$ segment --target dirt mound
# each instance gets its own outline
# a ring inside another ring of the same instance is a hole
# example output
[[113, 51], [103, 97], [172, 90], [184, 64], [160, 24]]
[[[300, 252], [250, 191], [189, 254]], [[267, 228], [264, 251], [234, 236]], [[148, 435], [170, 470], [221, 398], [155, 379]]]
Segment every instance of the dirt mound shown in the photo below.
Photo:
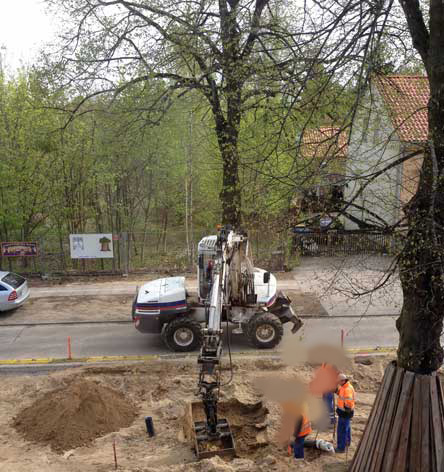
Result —
[[49, 392], [38, 399], [29, 407], [22, 410], [15, 418], [13, 422], [14, 427], [28, 440], [49, 444], [53, 450], [60, 452], [78, 447], [87, 444], [96, 438], [131, 425], [136, 415], [136, 408], [123, 394], [100, 384], [86, 380], [74, 380], [66, 386]]

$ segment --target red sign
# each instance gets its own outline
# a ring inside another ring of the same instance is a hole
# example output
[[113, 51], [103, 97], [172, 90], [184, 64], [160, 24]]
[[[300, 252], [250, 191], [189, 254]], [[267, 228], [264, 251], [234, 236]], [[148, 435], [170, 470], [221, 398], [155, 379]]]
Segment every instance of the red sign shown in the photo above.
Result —
[[38, 244], [35, 242], [1, 242], [1, 255], [7, 257], [30, 256], [38, 256]]

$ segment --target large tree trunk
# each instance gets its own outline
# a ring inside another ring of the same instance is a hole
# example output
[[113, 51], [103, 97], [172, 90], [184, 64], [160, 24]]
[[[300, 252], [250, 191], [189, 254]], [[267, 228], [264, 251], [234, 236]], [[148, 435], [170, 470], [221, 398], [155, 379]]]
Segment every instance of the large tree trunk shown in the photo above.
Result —
[[[223, 167], [222, 188], [220, 194], [220, 198], [222, 205], [222, 224], [230, 224], [239, 229], [241, 222], [241, 193], [239, 185], [239, 165], [238, 142], [238, 130], [240, 119], [236, 118], [235, 123], [226, 121], [220, 112], [215, 112], [216, 131], [219, 147], [221, 154]], [[233, 108], [232, 104], [229, 108]]]
[[221, 149], [223, 162], [223, 176], [222, 189], [220, 194], [220, 198], [222, 203], [222, 224], [230, 224], [235, 227], [239, 227], [241, 220], [241, 194], [239, 186], [239, 174], [238, 176], [239, 158], [237, 148], [237, 143], [229, 143]]
[[[409, 223], [409, 230], [400, 259], [400, 276], [404, 300], [401, 314], [396, 323], [400, 336], [398, 352], [398, 366], [419, 374], [429, 374], [437, 370], [443, 363], [443, 351], [440, 341], [443, 325], [444, 290], [443, 265], [444, 220], [443, 215], [444, 180], [438, 177], [444, 167], [444, 149], [435, 143], [441, 138], [443, 127], [441, 123], [438, 127], [431, 126], [432, 144], [424, 159], [418, 191], [406, 210]], [[429, 116], [430, 123], [443, 120], [444, 114], [435, 110], [437, 103], [431, 98]]]
[[[428, 374], [437, 370], [443, 362], [443, 351], [440, 342], [443, 324], [444, 291], [443, 286], [441, 260], [442, 248], [437, 246], [433, 241], [427, 227], [420, 227], [422, 214], [426, 220], [426, 209], [422, 207], [422, 211], [416, 206], [414, 225], [410, 231], [401, 258], [400, 271], [404, 300], [401, 314], [396, 323], [400, 336], [398, 351], [398, 365], [410, 371], [420, 374]], [[441, 236], [438, 241], [443, 241]]]
[[[444, 308], [443, 246], [444, 240], [444, 59], [443, 51], [444, 37], [442, 30], [444, 23], [444, 6], [441, 0], [430, 0], [430, 34], [417, 35], [421, 30], [416, 23], [409, 24], [415, 44], [423, 59], [428, 73], [430, 89], [430, 99], [428, 108], [430, 145], [424, 160], [418, 190], [407, 210], [409, 230], [405, 247], [401, 256], [400, 272], [404, 298], [404, 303], [401, 315], [397, 322], [400, 338], [398, 353], [398, 365], [417, 373], [431, 373], [439, 368], [443, 361], [443, 352], [440, 341], [443, 324]], [[411, 2], [401, 2], [404, 8], [412, 7]], [[412, 9], [409, 17], [410, 21], [414, 17]]]
[[[437, 177], [444, 167], [444, 149], [435, 143], [442, 131], [442, 124], [438, 133], [431, 131], [432, 145], [424, 159], [418, 191], [406, 210], [409, 222], [409, 230], [400, 260], [400, 276], [404, 300], [401, 314], [396, 323], [400, 336], [398, 352], [398, 366], [419, 374], [429, 374], [437, 370], [443, 363], [443, 351], [440, 341], [443, 325], [444, 294], [443, 263], [444, 222], [443, 213], [444, 180]], [[433, 97], [430, 104], [429, 118], [431, 122], [442, 121], [444, 114], [440, 112], [441, 116], [436, 115]]]

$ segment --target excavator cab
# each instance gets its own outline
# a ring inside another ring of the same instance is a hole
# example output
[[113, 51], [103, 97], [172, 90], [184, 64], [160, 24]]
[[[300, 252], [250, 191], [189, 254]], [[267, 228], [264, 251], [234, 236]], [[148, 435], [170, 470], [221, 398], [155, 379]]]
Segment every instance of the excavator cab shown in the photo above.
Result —
[[200, 301], [203, 302], [207, 299], [211, 290], [212, 280], [216, 254], [216, 249], [217, 235], [212, 236], [207, 236], [200, 241], [198, 247], [198, 296]]

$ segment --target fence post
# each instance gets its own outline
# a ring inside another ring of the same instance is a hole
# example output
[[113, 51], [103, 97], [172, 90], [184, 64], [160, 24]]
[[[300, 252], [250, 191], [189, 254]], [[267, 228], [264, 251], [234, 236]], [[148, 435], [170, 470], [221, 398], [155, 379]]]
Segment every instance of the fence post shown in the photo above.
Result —
[[123, 276], [128, 276], [129, 270], [129, 263], [128, 242], [128, 233], [126, 232], [122, 232], [121, 234], [121, 238], [122, 244], [121, 242], [122, 260], [123, 266], [122, 268], [123, 272]]
[[43, 279], [47, 278], [45, 262], [45, 253], [44, 249], [43, 240], [42, 238], [39, 238], [39, 250], [38, 255], [39, 253], [40, 266], [41, 278]]

